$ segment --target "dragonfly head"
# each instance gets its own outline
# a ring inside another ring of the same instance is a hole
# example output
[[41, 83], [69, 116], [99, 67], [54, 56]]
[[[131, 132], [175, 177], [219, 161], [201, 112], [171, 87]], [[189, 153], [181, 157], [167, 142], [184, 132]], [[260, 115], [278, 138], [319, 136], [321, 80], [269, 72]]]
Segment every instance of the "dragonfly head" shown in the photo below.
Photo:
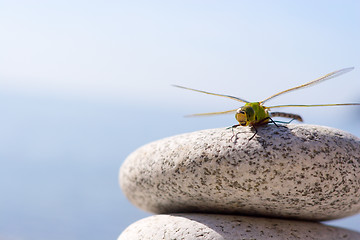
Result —
[[240, 108], [236, 111], [235, 117], [237, 121], [238, 121], [241, 126], [247, 126], [252, 122], [254, 121], [255, 114], [254, 109], [250, 106], [244, 106]]

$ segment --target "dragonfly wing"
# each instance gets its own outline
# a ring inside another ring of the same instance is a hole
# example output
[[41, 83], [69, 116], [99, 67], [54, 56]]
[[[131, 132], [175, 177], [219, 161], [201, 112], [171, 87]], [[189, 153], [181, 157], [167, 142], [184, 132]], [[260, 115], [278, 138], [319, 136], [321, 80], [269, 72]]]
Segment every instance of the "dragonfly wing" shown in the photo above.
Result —
[[305, 105], [285, 105], [269, 106], [265, 107], [269, 109], [275, 108], [290, 107], [315, 107], [332, 106], [351, 106], [360, 105], [360, 103], [341, 103], [339, 104], [321, 104]]
[[202, 113], [196, 114], [187, 115], [186, 117], [190, 117], [205, 116], [217, 115], [224, 114], [232, 113], [237, 111], [237, 109], [235, 109], [231, 110], [218, 112]]
[[184, 89], [198, 92], [207, 94], [212, 95], [224, 97], [232, 99], [240, 102], [247, 103], [249, 102], [245, 100], [240, 98], [228, 95], [213, 93], [200, 90], [189, 88], [177, 85], [172, 85], [175, 87], [181, 88]]
[[271, 96], [260, 102], [262, 104], [266, 101], [267, 101], [275, 97], [291, 91], [292, 91], [306, 87], [311, 86], [315, 84], [319, 83], [323, 81], [331, 79], [346, 73], [354, 69], [354, 67], [348, 67], [350, 68], [346, 68], [335, 71], [327, 74], [321, 77], [309, 82], [296, 87], [291, 88], [278, 93]]

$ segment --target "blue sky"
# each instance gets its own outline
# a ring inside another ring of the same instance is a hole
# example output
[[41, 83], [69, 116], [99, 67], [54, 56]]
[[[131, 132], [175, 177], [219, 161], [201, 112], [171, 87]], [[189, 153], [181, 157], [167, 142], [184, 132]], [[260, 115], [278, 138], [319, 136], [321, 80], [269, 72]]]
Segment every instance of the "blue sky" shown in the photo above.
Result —
[[[252, 101], [261, 100], [279, 91], [307, 82], [337, 69], [354, 66], [353, 71], [318, 85], [276, 98], [267, 104], [300, 104], [360, 102], [360, 31], [360, 3], [356, 1], [96, 1], [20, 1], [0, 1], [0, 107], [2, 114], [0, 121], [0, 161], [3, 165], [0, 176], [0, 190], [4, 197], [0, 201], [0, 211], [5, 212], [0, 219], [0, 239], [62, 239], [115, 237], [127, 226], [136, 220], [148, 215], [132, 206], [121, 193], [117, 181], [118, 168], [129, 153], [147, 142], [172, 135], [201, 129], [228, 126], [235, 123], [232, 115], [204, 118], [182, 118], [185, 114], [233, 109], [239, 107], [237, 102], [173, 88], [172, 83], [209, 91], [234, 95]], [[325, 125], [342, 129], [360, 137], [357, 107], [341, 108], [285, 109], [302, 115], [306, 123]], [[355, 230], [360, 223], [359, 215], [332, 223]]]

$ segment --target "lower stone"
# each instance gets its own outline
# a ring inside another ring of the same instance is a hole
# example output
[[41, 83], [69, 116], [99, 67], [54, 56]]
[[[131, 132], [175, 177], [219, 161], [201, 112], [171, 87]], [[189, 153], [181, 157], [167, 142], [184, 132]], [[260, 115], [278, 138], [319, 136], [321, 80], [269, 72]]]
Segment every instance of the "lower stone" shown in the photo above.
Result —
[[155, 215], [138, 221], [129, 226], [119, 237], [118, 240], [132, 240], [143, 239], [141, 240], [176, 239], [190, 240], [197, 239], [226, 240], [256, 239], [258, 240], [273, 239], [297, 239], [308, 240], [312, 239], [321, 240], [360, 240], [360, 233], [340, 228], [329, 226], [314, 222], [299, 221], [269, 218], [248, 217], [244, 216], [209, 214], [173, 214], [171, 215]]

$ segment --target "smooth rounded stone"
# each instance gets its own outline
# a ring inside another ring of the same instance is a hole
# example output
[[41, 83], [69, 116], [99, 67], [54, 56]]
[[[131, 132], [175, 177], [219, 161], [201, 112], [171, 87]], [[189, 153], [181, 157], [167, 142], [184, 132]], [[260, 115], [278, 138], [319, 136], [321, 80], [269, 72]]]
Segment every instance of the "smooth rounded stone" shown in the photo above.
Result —
[[268, 218], [262, 218], [228, 215], [204, 214], [175, 214], [173, 215], [157, 215], [145, 218], [134, 223], [124, 230], [122, 234], [119, 236], [118, 240], [136, 240], [140, 239], [145, 240], [176, 239], [189, 240], [199, 239], [216, 240], [229, 240], [252, 239], [263, 240], [274, 239], [281, 240], [279, 239], [326, 240], [360, 240], [360, 233], [340, 228], [329, 226], [314, 222], [287, 220]]
[[119, 177], [121, 188], [129, 200], [138, 207], [149, 212], [160, 213], [202, 212], [266, 216], [312, 220], [329, 220], [352, 215], [360, 211], [360, 139], [348, 133], [328, 127], [309, 125], [285, 125], [277, 127], [271, 124], [258, 128], [258, 134], [249, 141], [254, 132], [249, 127], [241, 127], [234, 129], [234, 136], [232, 130], [223, 128], [204, 130], [175, 136], [156, 141], [139, 148], [127, 158], [121, 167]]

